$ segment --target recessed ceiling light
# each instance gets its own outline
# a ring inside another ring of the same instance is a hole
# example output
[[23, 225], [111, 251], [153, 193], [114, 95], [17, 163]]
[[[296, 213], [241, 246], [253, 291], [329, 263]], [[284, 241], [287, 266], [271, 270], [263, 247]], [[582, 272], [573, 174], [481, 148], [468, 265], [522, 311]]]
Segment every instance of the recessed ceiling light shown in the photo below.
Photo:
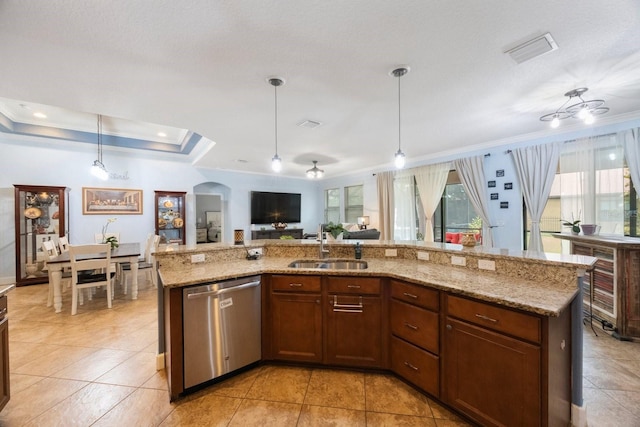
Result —
[[165, 137], [168, 135], [164, 132], [159, 132], [158, 131], [157, 136], [161, 137]]
[[41, 112], [35, 112], [33, 115], [34, 117], [42, 119], [46, 119], [47, 117], [47, 115]]

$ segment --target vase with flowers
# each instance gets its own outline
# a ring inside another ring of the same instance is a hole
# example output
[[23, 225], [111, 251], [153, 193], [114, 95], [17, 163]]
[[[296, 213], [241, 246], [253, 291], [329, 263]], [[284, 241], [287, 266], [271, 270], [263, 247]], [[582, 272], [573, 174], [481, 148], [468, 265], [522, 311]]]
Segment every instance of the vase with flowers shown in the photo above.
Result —
[[105, 224], [102, 228], [102, 243], [108, 243], [111, 245], [111, 249], [116, 249], [119, 245], [117, 238], [114, 236], [107, 236], [107, 232], [108, 228], [109, 225], [117, 220], [117, 219], [118, 218], [114, 217], [113, 218], [109, 218]]

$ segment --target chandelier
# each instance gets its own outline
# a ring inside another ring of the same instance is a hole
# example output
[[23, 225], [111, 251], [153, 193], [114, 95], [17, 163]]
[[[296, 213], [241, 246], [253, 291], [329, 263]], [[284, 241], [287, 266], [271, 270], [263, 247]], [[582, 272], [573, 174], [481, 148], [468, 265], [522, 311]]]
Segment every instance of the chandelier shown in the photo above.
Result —
[[318, 179], [323, 177], [324, 171], [324, 170], [318, 168], [317, 165], [317, 161], [314, 160], [313, 162], [312, 160], [313, 166], [311, 169], [307, 170], [306, 173], [307, 177], [311, 179]]
[[97, 137], [98, 155], [97, 159], [93, 163], [91, 170], [91, 174], [96, 177], [102, 180], [107, 180], [109, 176], [108, 172], [102, 161], [102, 115], [99, 114], [97, 117]]
[[[589, 88], [577, 88], [563, 94], [569, 98], [564, 104], [553, 113], [546, 114], [540, 117], [540, 121], [549, 121], [552, 128], [556, 128], [560, 126], [560, 121], [569, 118], [576, 118], [584, 121], [585, 124], [592, 124], [595, 120], [594, 116], [601, 115], [609, 111], [609, 107], [602, 107], [605, 101], [597, 99], [595, 100], [585, 100], [581, 97]], [[565, 107], [573, 98], [577, 98], [581, 101]]]

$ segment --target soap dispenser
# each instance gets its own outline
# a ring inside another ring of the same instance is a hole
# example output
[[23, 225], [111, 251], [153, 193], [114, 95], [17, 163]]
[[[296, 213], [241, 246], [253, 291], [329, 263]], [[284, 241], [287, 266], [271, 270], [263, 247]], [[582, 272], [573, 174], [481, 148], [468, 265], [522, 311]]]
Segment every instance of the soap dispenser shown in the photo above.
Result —
[[362, 255], [362, 248], [359, 242], [357, 242], [355, 246], [355, 259], [361, 259]]

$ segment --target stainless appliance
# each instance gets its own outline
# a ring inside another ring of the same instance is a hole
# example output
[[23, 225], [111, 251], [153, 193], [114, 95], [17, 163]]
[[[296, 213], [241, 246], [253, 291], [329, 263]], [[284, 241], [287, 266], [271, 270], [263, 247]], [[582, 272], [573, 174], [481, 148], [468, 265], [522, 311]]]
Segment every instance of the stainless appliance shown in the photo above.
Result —
[[246, 366], [261, 359], [261, 304], [260, 275], [185, 288], [183, 294], [184, 376], [184, 389], [192, 387]]

